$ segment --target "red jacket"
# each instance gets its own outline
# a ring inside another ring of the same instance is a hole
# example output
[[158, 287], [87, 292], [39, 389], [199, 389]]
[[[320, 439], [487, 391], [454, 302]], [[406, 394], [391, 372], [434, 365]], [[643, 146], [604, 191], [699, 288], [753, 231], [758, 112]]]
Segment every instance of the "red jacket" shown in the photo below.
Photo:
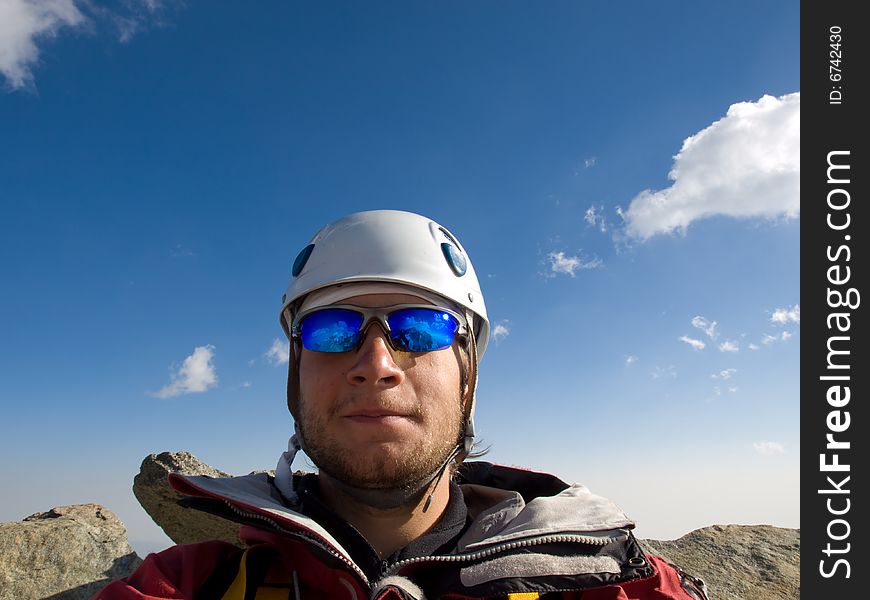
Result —
[[614, 504], [578, 485], [570, 486], [552, 476], [479, 462], [463, 463], [458, 474], [471, 521], [451, 554], [421, 557], [397, 562], [377, 581], [370, 581], [336, 540], [315, 521], [293, 510], [293, 499], [283, 498], [266, 474], [218, 479], [170, 475], [170, 483], [180, 492], [192, 496], [197, 507], [241, 522], [240, 537], [246, 549], [218, 541], [176, 546], [148, 557], [136, 572], [124, 580], [112, 583], [96, 596], [96, 600], [153, 600], [213, 598], [223, 600], [367, 599], [502, 598], [517, 600], [552, 598], [592, 600], [707, 600], [704, 584], [661, 559], [643, 552], [631, 532], [634, 525]]

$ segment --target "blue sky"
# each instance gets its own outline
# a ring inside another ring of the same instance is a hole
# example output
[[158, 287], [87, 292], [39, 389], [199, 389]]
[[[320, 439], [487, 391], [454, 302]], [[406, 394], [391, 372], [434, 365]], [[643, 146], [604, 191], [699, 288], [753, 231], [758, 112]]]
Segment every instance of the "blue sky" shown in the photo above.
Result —
[[799, 527], [799, 10], [797, 2], [627, 2], [615, 6], [586, 2], [269, 2], [2, 0], [0, 11], [0, 389], [4, 492], [0, 522], [63, 504], [99, 501], [122, 516], [139, 551], [167, 543], [133, 499], [130, 484], [144, 455], [186, 449], [212, 465], [235, 474], [273, 467], [293, 427], [286, 407], [278, 310], [294, 256], [318, 227], [351, 211], [392, 207], [426, 214], [445, 225], [462, 240], [480, 275], [496, 336], [482, 364], [476, 425], [493, 461], [550, 471], [612, 498], [637, 520], [642, 537], [671, 538], [713, 523], [762, 523]]

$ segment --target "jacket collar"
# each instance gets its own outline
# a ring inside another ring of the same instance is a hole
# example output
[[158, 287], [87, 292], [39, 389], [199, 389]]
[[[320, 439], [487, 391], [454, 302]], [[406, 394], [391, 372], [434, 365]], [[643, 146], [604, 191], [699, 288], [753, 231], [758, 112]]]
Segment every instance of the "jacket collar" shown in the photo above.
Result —
[[564, 534], [570, 534], [593, 538], [620, 537], [626, 535], [624, 530], [634, 528], [634, 522], [612, 501], [592, 493], [583, 485], [569, 485], [552, 475], [482, 462], [472, 462], [461, 465], [458, 476], [473, 522], [459, 542], [459, 551], [463, 552], [522, 539]]
[[244, 476], [216, 478], [205, 476], [187, 476], [172, 472], [168, 477], [169, 484], [177, 491], [185, 496], [211, 501], [206, 504], [191, 504], [195, 508], [201, 508], [239, 522], [247, 524], [271, 525], [271, 528], [293, 532], [300, 532], [326, 543], [346, 560], [352, 562], [349, 554], [322, 525], [298, 511], [298, 505], [288, 503], [272, 482], [272, 478], [266, 473], [258, 473]]
[[[470, 462], [461, 464], [457, 476], [473, 523], [459, 541], [457, 550], [461, 553], [478, 550], [484, 547], [533, 538], [566, 534], [605, 539], [622, 537], [635, 525], [614, 502], [593, 494], [582, 485], [569, 485], [551, 475], [481, 462]], [[262, 473], [236, 477], [216, 478], [201, 476], [186, 476], [174, 473], [169, 476], [170, 485], [182, 494], [224, 503], [235, 515], [235, 520], [251, 524], [267, 519], [275, 528], [312, 536], [327, 544], [350, 562], [350, 555], [323, 526], [300, 512], [297, 504], [291, 502], [278, 491], [268, 474]], [[232, 518], [228, 512], [223, 515]]]

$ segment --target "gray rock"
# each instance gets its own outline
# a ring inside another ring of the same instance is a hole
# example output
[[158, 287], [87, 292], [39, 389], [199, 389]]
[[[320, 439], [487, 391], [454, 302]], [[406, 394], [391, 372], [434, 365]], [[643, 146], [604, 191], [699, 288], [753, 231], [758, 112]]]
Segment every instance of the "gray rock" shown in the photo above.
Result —
[[183, 544], [217, 539], [240, 545], [238, 535], [239, 525], [231, 521], [196, 510], [183, 508], [176, 503], [183, 497], [172, 489], [167, 480], [168, 473], [174, 472], [189, 475], [204, 475], [212, 477], [228, 477], [229, 475], [202, 462], [189, 452], [164, 452], [157, 455], [151, 454], [142, 461], [139, 474], [134, 477], [133, 490], [135, 497], [157, 525], [161, 527], [168, 537], [178, 544]]
[[641, 540], [641, 545], [649, 552], [660, 555], [706, 582], [712, 600], [794, 600], [800, 598], [800, 530], [761, 525], [715, 525], [693, 531], [677, 540], [671, 541]]
[[86, 600], [110, 581], [129, 575], [142, 562], [129, 545], [124, 524], [110, 511], [96, 503], [56, 507], [46, 512], [31, 515], [21, 522], [0, 523], [0, 600], [24, 600], [49, 598], [55, 600]]

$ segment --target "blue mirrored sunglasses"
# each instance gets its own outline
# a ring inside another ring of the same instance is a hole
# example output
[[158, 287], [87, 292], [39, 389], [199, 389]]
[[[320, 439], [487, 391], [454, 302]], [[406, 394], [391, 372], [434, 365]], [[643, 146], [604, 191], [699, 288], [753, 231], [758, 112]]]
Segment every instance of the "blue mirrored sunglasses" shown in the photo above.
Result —
[[369, 326], [376, 320], [385, 331], [388, 342], [394, 350], [419, 353], [449, 348], [457, 335], [466, 335], [468, 330], [465, 318], [452, 310], [430, 305], [400, 304], [386, 307], [368, 308], [351, 305], [331, 305], [314, 308], [301, 313], [293, 320], [292, 336], [300, 341], [305, 349], [317, 352], [337, 353], [351, 351], [359, 347]]

